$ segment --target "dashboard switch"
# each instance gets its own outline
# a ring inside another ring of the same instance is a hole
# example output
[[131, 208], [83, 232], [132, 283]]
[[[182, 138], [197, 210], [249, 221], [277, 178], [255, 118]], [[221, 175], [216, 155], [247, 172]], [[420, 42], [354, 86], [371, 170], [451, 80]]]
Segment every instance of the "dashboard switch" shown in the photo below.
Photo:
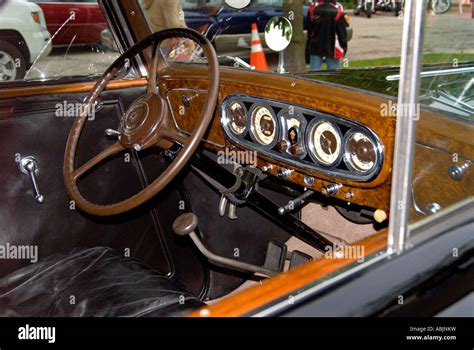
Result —
[[302, 156], [304, 152], [303, 147], [298, 143], [295, 144], [291, 146], [289, 151], [293, 156], [298, 157]]
[[292, 174], [293, 170], [291, 169], [286, 168], [282, 168], [278, 171], [277, 176], [280, 178], [287, 178]]
[[285, 140], [279, 140], [275, 146], [275, 149], [280, 152], [283, 152], [287, 150], [289, 146], [289, 143]]
[[336, 195], [342, 187], [342, 184], [336, 183], [332, 183], [330, 184], [321, 188], [321, 192], [328, 197]]

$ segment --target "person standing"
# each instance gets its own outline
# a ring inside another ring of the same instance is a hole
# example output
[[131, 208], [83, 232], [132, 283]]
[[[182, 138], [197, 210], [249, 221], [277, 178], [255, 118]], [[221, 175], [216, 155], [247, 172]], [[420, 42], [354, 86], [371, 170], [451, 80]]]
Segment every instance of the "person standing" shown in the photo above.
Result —
[[143, 10], [147, 18], [148, 23], [152, 32], [157, 32], [165, 29], [174, 28], [187, 28], [184, 18], [184, 12], [180, 0], [141, 0], [140, 2]]
[[345, 55], [348, 49], [347, 38], [346, 24], [342, 5], [333, 0], [319, 0], [310, 6], [307, 18], [308, 37], [306, 49], [306, 59], [310, 64], [311, 70], [320, 70], [324, 59], [325, 59], [328, 70], [333, 70], [340, 69], [340, 61]]
[[[166, 29], [177, 28], [187, 28], [185, 20], [185, 15], [180, 0], [141, 0], [140, 3], [152, 33], [158, 32]], [[190, 59], [196, 47], [194, 41], [187, 39], [183, 39], [175, 38], [175, 40], [170, 40], [161, 46], [168, 51], [167, 54], [173, 53], [173, 60], [182, 60], [186, 61]], [[177, 43], [182, 43], [182, 45], [185, 50], [179, 50], [179, 44]], [[182, 53], [176, 54], [179, 51]]]

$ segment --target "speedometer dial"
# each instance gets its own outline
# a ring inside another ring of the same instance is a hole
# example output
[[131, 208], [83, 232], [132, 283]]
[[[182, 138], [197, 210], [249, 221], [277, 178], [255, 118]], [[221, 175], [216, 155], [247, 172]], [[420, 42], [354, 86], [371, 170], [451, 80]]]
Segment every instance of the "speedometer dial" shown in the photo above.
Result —
[[313, 156], [322, 164], [328, 166], [333, 165], [338, 160], [341, 153], [341, 138], [340, 133], [336, 127], [332, 123], [325, 121], [321, 121], [313, 126], [309, 135], [309, 148]]
[[277, 133], [277, 123], [275, 115], [266, 107], [260, 106], [255, 108], [252, 114], [251, 119], [251, 127], [252, 133], [256, 141], [262, 145], [267, 146], [271, 144], [275, 141], [275, 137]]
[[347, 139], [346, 146], [346, 153], [345, 158], [347, 163], [355, 170], [359, 172], [364, 173], [371, 171], [374, 167], [377, 161], [377, 154], [376, 147], [374, 143], [369, 137], [364, 134], [360, 132], [356, 132]]
[[243, 134], [246, 129], [247, 118], [245, 110], [241, 103], [237, 102], [233, 102], [229, 108], [228, 119], [228, 124], [232, 132], [238, 135]]

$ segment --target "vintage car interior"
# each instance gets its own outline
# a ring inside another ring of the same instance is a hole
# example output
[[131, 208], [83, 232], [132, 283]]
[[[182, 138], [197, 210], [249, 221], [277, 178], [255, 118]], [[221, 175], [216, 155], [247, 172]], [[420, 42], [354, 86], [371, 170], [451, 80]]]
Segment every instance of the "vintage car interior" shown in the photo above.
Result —
[[[0, 219], [1, 244], [38, 246], [38, 263], [22, 260], [4, 260], [0, 272], [0, 314], [16, 316], [240, 316], [313, 280], [321, 279], [347, 266], [363, 256], [333, 259], [344, 246], [358, 246], [367, 257], [386, 247], [392, 183], [396, 118], [381, 116], [381, 108], [396, 101], [397, 91], [385, 92], [382, 84], [397, 83], [396, 77], [388, 82], [380, 71], [380, 85], [367, 72], [354, 70], [352, 79], [368, 87], [353, 86], [337, 73], [280, 74], [222, 65], [211, 43], [203, 34], [183, 27], [151, 33], [138, 1], [100, 1], [119, 46], [127, 49], [100, 77], [90, 81], [17, 82], [1, 86], [0, 115], [1, 210]], [[438, 107], [442, 103], [430, 100], [423, 105], [417, 131], [413, 200], [409, 205], [412, 222], [424, 218], [473, 194], [474, 180], [471, 163], [474, 156], [473, 119], [453, 117], [453, 112]], [[199, 58], [183, 61], [170, 59], [174, 39], [192, 40], [201, 51]], [[81, 106], [74, 117], [57, 117], [58, 106], [65, 102]], [[471, 89], [463, 102], [472, 117], [473, 93]]]

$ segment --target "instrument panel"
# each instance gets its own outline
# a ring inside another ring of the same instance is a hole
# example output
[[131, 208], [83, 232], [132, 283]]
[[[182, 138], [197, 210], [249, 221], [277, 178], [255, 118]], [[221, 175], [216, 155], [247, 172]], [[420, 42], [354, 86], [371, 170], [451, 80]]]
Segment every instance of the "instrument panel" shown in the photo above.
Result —
[[384, 159], [384, 147], [376, 134], [368, 127], [349, 119], [300, 106], [291, 105], [275, 100], [238, 94], [230, 94], [223, 102], [222, 106], [221, 123], [226, 134], [232, 141], [247, 149], [255, 151], [278, 160], [291, 166], [299, 167], [326, 175], [359, 182], [368, 182], [375, 178], [381, 170]]

